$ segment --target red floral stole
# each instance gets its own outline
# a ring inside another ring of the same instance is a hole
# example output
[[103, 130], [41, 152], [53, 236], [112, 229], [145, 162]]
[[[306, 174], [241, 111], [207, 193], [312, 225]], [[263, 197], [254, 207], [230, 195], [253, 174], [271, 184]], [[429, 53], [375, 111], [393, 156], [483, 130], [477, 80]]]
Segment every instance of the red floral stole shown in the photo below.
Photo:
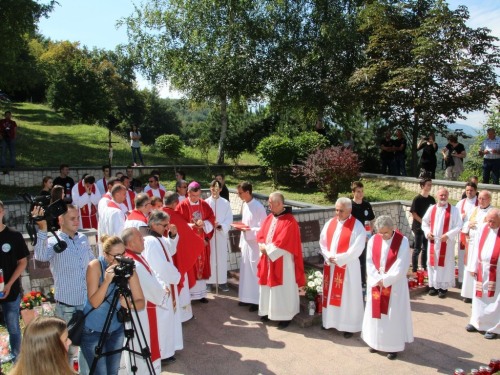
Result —
[[[451, 215], [451, 205], [448, 203], [445, 213], [443, 229], [443, 234], [448, 232], [450, 223]], [[439, 256], [438, 265], [440, 267], [444, 267], [446, 254], [447, 244], [446, 242], [441, 242], [440, 252]], [[430, 265], [434, 267], [435, 265], [435, 247], [434, 240], [430, 240]], [[431, 229], [431, 233], [435, 234], [434, 233], [435, 217], [436, 217], [437, 205], [432, 208], [430, 225]]]
[[[146, 308], [148, 317], [150, 334], [151, 360], [153, 362], [161, 358], [157, 319], [156, 305], [149, 301], [148, 300]], [[152, 276], [151, 270], [145, 259], [141, 256], [140, 256], [129, 250], [126, 250], [126, 256], [133, 259], [137, 262], [141, 263]]]
[[[489, 271], [488, 288], [488, 297], [494, 297], [496, 286], [496, 278], [498, 261], [500, 254], [500, 229], [497, 234], [492, 255], [490, 259]], [[483, 293], [482, 267], [481, 256], [484, 245], [489, 232], [489, 226], [486, 228], [484, 228], [480, 241], [479, 246], [479, 264], [477, 276], [476, 287], [476, 297], [482, 297]]]
[[[381, 274], [388, 270], [389, 270], [397, 259], [399, 249], [403, 239], [403, 235], [399, 232], [395, 231], [389, 250], [385, 265], [385, 267], [380, 267], [380, 260], [382, 248], [382, 236], [377, 233], [374, 237], [372, 248], [372, 260], [377, 270], [382, 270]], [[381, 319], [381, 314], [387, 315], [388, 311], [392, 286], [379, 288], [377, 285], [372, 288], [372, 318]]]
[[[459, 250], [465, 250], [467, 245], [466, 237], [466, 233], [460, 232], [460, 239], [459, 246]], [[463, 201], [461, 208], [461, 214], [463, 214], [465, 213], [464, 209], [467, 199], [466, 197]], [[477, 208], [478, 204], [478, 200], [476, 196], [476, 200], [475, 205]]]
[[[323, 303], [323, 307], [327, 308], [328, 293], [331, 285], [331, 294], [329, 304], [331, 305], [340, 307], [342, 297], [346, 267], [334, 266], [333, 282], [330, 282], [329, 278], [330, 272], [330, 265], [325, 261], [324, 270]], [[336, 254], [340, 254], [345, 253], [349, 249], [351, 236], [356, 220], [351, 214], [351, 217], [346, 220], [341, 231]], [[331, 221], [327, 231], [327, 248], [330, 249], [333, 238], [338, 222], [338, 218], [336, 217]]]
[[[171, 284], [170, 285], [170, 289], [172, 297], [173, 306], [174, 310], [174, 314], [176, 311], [176, 306], [175, 289], [174, 291], [175, 285]], [[170, 258], [160, 238], [156, 237], [160, 244], [163, 250], [165, 257], [167, 261], [168, 262], [173, 264], [173, 263]]]
[[[81, 211], [82, 216], [92, 216], [96, 215], [97, 211], [95, 206], [91, 203], [90, 204], [91, 208], [90, 213], [88, 209], [88, 204], [86, 204], [82, 207], [79, 207]], [[78, 183], [78, 190], [79, 196], [81, 196], [87, 193], [84, 184], [84, 180], [82, 180], [82, 181]], [[94, 183], [91, 190], [94, 195], [96, 193], [96, 189]]]
[[[210, 262], [210, 259], [207, 260], [206, 251], [207, 245], [204, 252], [199, 256], [195, 263], [195, 275], [197, 280], [203, 279], [204, 270], [206, 261]], [[203, 228], [197, 228], [193, 227], [193, 229], [198, 236], [204, 239], [205, 237]], [[198, 210], [194, 210], [192, 206], [190, 200], [188, 203], [191, 220], [191, 223], [193, 223], [193, 216], [194, 212], [198, 211]], [[204, 216], [203, 209], [201, 201], [198, 201], [198, 205], [193, 205], [198, 207], [201, 214], [202, 221]]]

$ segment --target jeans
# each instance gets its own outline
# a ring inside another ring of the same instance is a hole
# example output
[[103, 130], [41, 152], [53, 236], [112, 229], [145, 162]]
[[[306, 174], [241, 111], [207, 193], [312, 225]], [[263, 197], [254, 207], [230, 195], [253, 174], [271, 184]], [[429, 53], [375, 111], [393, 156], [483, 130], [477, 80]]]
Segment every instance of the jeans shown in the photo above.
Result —
[[19, 322], [20, 310], [20, 296], [18, 296], [16, 300], [11, 302], [5, 302], [1, 303], [2, 308], [4, 316], [6, 327], [9, 334], [9, 337], [11, 349], [11, 353], [14, 358], [14, 361], [16, 361], [20, 351], [21, 341], [21, 331]]
[[483, 159], [483, 165], [482, 163], [483, 172], [483, 176], [482, 183], [484, 183], [489, 184], [490, 174], [491, 172], [493, 183], [493, 184], [498, 185], [499, 183], [500, 160], [500, 159]]
[[[94, 359], [95, 349], [100, 339], [101, 333], [85, 327], [83, 333], [81, 345], [81, 349], [88, 363], [90, 368], [92, 368], [92, 364]], [[112, 355], [99, 358], [95, 368], [94, 374], [116, 375], [119, 369], [122, 352], [119, 352]], [[112, 332], [109, 332], [105, 338], [102, 350], [103, 354], [123, 348], [124, 338], [124, 330], [123, 325], [120, 328]]]
[[381, 160], [382, 165], [381, 170], [381, 174], [389, 175], [393, 175], [394, 171], [393, 173], [394, 160], [392, 159], [390, 160], [384, 159]]
[[396, 176], [407, 176], [405, 166], [405, 156], [399, 155], [401, 156], [395, 156], [395, 168]]
[[417, 273], [418, 269], [418, 257], [421, 252], [421, 266], [425, 271], [427, 268], [427, 252], [428, 240], [425, 236], [422, 230], [418, 232], [414, 233], [415, 240], [414, 241], [414, 248], [412, 256], [412, 271]]
[[[76, 310], [83, 310], [84, 305], [72, 306], [68, 306], [56, 303], [55, 311], [55, 315], [63, 319], [68, 323], [71, 319]], [[85, 359], [80, 349], [78, 355], [79, 367], [79, 371], [80, 375], [89, 375], [89, 368]], [[73, 367], [73, 359], [78, 347], [70, 345], [68, 352], [68, 361], [72, 369]]]
[[142, 152], [141, 154], [140, 146], [139, 148], [131, 147], [132, 151], [133, 159], [134, 163], [137, 163], [136, 152], [136, 150], [138, 154], [140, 159], [141, 164], [144, 164], [143, 159]]
[[8, 142], [4, 139], [3, 138], [2, 143], [1, 168], [5, 168], [6, 166], [6, 159], [7, 149], [9, 149], [10, 157], [10, 167], [14, 168], [16, 163], [16, 141], [12, 139]]

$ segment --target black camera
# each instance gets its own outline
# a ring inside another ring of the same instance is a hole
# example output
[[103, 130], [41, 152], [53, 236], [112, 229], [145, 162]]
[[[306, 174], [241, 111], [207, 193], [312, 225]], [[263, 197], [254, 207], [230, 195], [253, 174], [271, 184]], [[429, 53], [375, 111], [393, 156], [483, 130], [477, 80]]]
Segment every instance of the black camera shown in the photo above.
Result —
[[127, 283], [127, 281], [133, 274], [135, 267], [135, 263], [133, 259], [126, 257], [116, 256], [115, 258], [119, 263], [115, 268], [114, 266], [114, 271], [115, 275], [114, 280], [119, 285], [119, 281]]
[[[34, 222], [45, 220], [46, 221], [50, 232], [55, 235], [58, 243], [54, 246], [54, 250], [58, 253], [62, 252], [67, 248], [67, 244], [59, 239], [55, 234], [51, 224], [54, 220], [67, 211], [67, 205], [62, 199], [58, 200], [50, 204], [50, 196], [46, 195], [44, 196], [36, 196], [34, 197], [27, 193], [17, 195], [22, 198], [25, 203], [30, 205], [28, 213], [28, 218], [26, 226], [29, 235], [33, 246], [35, 246], [37, 242], [37, 229]], [[37, 205], [43, 210], [43, 216], [33, 216], [31, 213]]]
[[429, 137], [425, 137], [423, 138], [425, 141], [429, 141]]

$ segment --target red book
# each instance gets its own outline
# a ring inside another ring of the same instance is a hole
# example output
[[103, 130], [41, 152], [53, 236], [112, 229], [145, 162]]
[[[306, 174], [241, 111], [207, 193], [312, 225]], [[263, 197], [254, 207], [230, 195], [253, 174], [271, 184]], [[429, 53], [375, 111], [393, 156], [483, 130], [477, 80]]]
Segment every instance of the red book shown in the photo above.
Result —
[[249, 226], [244, 224], [245, 223], [232, 223], [231, 226], [236, 229], [240, 230], [245, 229], [250, 229], [250, 227]]

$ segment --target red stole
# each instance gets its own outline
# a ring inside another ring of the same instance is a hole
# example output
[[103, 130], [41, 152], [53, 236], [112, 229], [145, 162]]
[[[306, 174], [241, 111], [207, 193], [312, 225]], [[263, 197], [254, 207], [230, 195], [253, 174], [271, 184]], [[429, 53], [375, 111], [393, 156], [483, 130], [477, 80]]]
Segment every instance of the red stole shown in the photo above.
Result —
[[[164, 192], [163, 190], [158, 188], [157, 190], [158, 190], [160, 194], [160, 198], [163, 200], [165, 194], [165, 190]], [[151, 189], [147, 191], [147, 193], [151, 198], [155, 196], [152, 189]]]
[[[499, 230], [496, 237], [492, 255], [490, 259], [489, 271], [488, 288], [488, 297], [494, 297], [496, 286], [496, 277], [497, 271], [498, 261], [500, 254], [500, 230]], [[486, 228], [484, 228], [480, 241], [479, 246], [479, 265], [477, 274], [476, 289], [476, 297], [482, 297], [483, 291], [482, 268], [481, 256], [485, 241], [489, 233], [489, 226]]]
[[108, 198], [106, 199], [112, 200], [112, 196], [110, 192], [108, 192], [104, 194], [101, 198], [101, 199], [104, 198]]
[[[176, 311], [176, 305], [175, 290], [174, 291], [175, 286], [176, 285], [170, 284], [170, 289], [172, 297], [173, 306], [174, 310], [174, 314]], [[160, 238], [157, 238], [163, 250], [167, 262], [171, 263], [169, 256], [169, 254], [167, 254], [167, 250], [165, 248]]]
[[146, 224], [147, 226], [147, 220], [143, 213], [142, 212], [137, 210], [132, 210], [127, 218], [127, 220], [133, 220], [140, 221]]
[[121, 213], [122, 212], [125, 218], [125, 220], [127, 219], [126, 215], [123, 212], [120, 206], [119, 206], [112, 200], [111, 200], [107, 203], [107, 207], [110, 207], [118, 209]]
[[[134, 192], [131, 191], [127, 189], [127, 194], [128, 200], [126, 200], [126, 204], [128, 208], [129, 211], [131, 211], [135, 209], [135, 204], [134, 199], [135, 201], [135, 196]], [[130, 205], [129, 203], [130, 201]]]
[[[381, 319], [381, 314], [388, 314], [389, 305], [392, 286], [386, 288], [382, 286], [381, 290], [377, 285], [372, 288], [372, 318]], [[399, 249], [403, 239], [403, 235], [397, 231], [395, 231], [386, 260], [385, 266], [381, 273], [383, 273], [387, 270], [389, 270], [397, 259]], [[373, 241], [372, 248], [372, 260], [377, 270], [381, 271], [380, 261], [382, 246], [382, 235], [376, 234]]]
[[[448, 203], [445, 213], [443, 228], [442, 234], [448, 233], [450, 224], [451, 214], [451, 205]], [[444, 267], [446, 254], [447, 244], [446, 242], [441, 242], [440, 249], [438, 264], [439, 267]], [[435, 247], [434, 240], [430, 240], [430, 265], [434, 267], [435, 265]], [[434, 205], [431, 212], [431, 222], [430, 220], [431, 233], [435, 234], [434, 233], [435, 217], [436, 217], [437, 205]]]
[[[150, 338], [151, 354], [151, 358], [152, 362], [156, 361], [156, 360], [161, 358], [157, 319], [156, 305], [149, 301], [147, 301], [147, 306], [146, 306], [149, 324]], [[138, 255], [131, 251], [126, 250], [126, 256], [129, 257], [142, 264], [150, 274], [154, 277], [149, 266], [143, 257]]]
[[[97, 210], [95, 205], [89, 202], [89, 203], [84, 205], [83, 207], [79, 207], [80, 211], [81, 218], [82, 224], [82, 228], [87, 229], [91, 228], [98, 229]], [[84, 180], [78, 183], [78, 191], [79, 197], [87, 193], [84, 184]], [[95, 185], [93, 183], [91, 191], [95, 195], [96, 191]], [[90, 204], [90, 212], [88, 207]]]
[[[323, 304], [323, 308], [327, 308], [328, 292], [331, 287], [331, 294], [329, 304], [331, 305], [340, 307], [342, 297], [346, 268], [335, 265], [332, 283], [329, 279], [330, 271], [330, 265], [325, 261], [324, 270]], [[350, 244], [350, 240], [356, 220], [352, 214], [345, 222], [341, 230], [336, 254], [341, 254], [348, 251]], [[327, 249], [330, 249], [333, 238], [338, 223], [338, 219], [336, 216], [330, 223], [327, 230]]]
[[[459, 246], [459, 250], [465, 250], [467, 245], [466, 237], [466, 233], [460, 232], [460, 239]], [[464, 209], [467, 198], [465, 198], [462, 203], [461, 210], [461, 214], [463, 214], [465, 213]], [[476, 200], [475, 204], [476, 208], [478, 205], [478, 200], [476, 196]], [[465, 262], [466, 264], [466, 259]]]

